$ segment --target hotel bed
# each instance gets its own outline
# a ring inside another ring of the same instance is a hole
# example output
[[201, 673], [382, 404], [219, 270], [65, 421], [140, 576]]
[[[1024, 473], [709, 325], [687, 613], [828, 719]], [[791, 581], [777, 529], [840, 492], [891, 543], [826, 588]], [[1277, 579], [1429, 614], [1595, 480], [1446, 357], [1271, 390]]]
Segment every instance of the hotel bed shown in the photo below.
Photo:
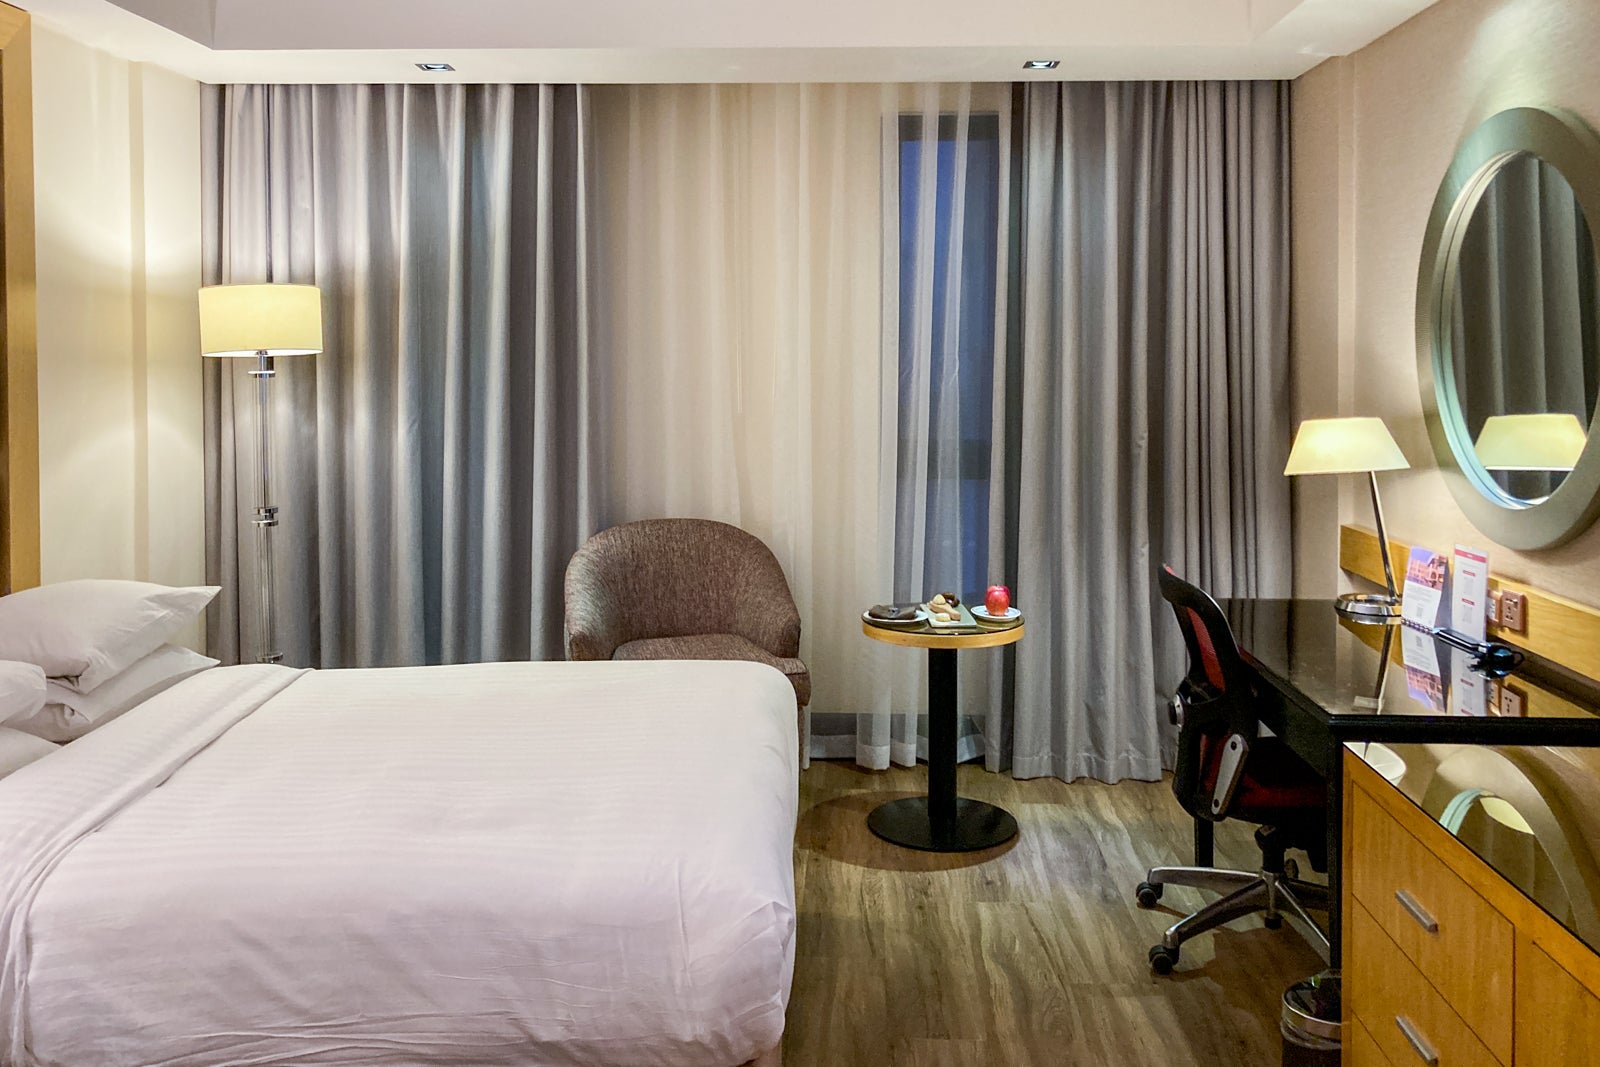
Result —
[[302, 671], [263, 665], [217, 668], [193, 676], [67, 746], [0, 780], [0, 1062], [59, 1067], [385, 1064], [717, 1067], [776, 1062], [793, 964], [795, 919], [792, 868], [797, 766], [793, 689], [777, 670], [747, 662], [505, 663], [354, 671]]

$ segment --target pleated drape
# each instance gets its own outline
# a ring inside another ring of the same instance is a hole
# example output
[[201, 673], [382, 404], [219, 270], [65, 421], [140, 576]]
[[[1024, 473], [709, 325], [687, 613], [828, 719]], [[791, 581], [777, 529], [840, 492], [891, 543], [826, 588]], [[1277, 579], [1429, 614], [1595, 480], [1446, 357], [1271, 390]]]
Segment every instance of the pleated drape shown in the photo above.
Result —
[[1020, 420], [1017, 426], [1018, 595], [1028, 609], [1028, 637], [1016, 646], [1015, 712], [1008, 747], [1012, 772], [1020, 777], [1160, 778], [1164, 730], [1161, 712], [1183, 669], [1182, 640], [1155, 588], [1154, 569], [1165, 561], [1217, 595], [1287, 596], [1291, 575], [1288, 486], [1281, 472], [1288, 446], [1288, 90], [1280, 83], [1062, 83], [1025, 88], [1020, 267]]
[[[591, 306], [591, 142], [587, 90], [571, 86], [389, 86], [230, 86], [205, 90], [205, 276], [209, 282], [309, 282], [323, 291], [325, 352], [315, 357], [279, 358], [273, 410], [277, 499], [282, 511], [275, 552], [280, 644], [289, 663], [328, 667], [560, 657], [561, 579], [570, 553], [599, 525], [599, 473], [603, 462]], [[254, 538], [244, 537], [255, 462], [250, 383], [237, 361], [214, 361], [206, 367], [208, 575], [224, 589], [209, 615], [209, 649], [225, 659], [251, 658], [257, 649]]]

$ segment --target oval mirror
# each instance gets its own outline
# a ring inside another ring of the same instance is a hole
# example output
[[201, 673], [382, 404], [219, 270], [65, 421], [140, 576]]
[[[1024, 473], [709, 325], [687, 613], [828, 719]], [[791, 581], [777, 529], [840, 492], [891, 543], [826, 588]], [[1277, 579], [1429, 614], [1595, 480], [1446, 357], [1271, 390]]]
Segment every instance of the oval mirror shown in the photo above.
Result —
[[1499, 544], [1524, 549], [1548, 547], [1572, 538], [1592, 521], [1600, 504], [1600, 447], [1589, 448], [1600, 385], [1600, 252], [1591, 220], [1600, 221], [1600, 139], [1576, 117], [1535, 109], [1514, 109], [1490, 118], [1464, 141], [1434, 203], [1420, 272], [1418, 295], [1418, 354], [1424, 405], [1434, 449], [1454, 495], [1472, 522]]

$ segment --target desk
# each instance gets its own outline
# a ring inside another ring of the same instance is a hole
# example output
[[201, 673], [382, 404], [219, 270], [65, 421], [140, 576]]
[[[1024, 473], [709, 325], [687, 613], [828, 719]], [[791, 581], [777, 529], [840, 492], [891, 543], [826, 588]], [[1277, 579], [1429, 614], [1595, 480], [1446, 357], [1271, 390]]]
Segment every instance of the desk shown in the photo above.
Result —
[[[1340, 756], [1347, 741], [1526, 745], [1600, 746], [1600, 686], [1532, 656], [1506, 681], [1525, 699], [1521, 717], [1457, 715], [1432, 705], [1422, 690], [1413, 691], [1402, 658], [1399, 626], [1355, 623], [1336, 614], [1331, 600], [1232, 600], [1220, 601], [1244, 658], [1257, 676], [1261, 722], [1328, 780], [1328, 879], [1334, 905], [1329, 918], [1332, 964], [1338, 966], [1341, 955], [1341, 852], [1343, 809]], [[1196, 830], [1196, 863], [1209, 866], [1209, 822]], [[1444, 667], [1444, 709], [1448, 709], [1450, 647], [1435, 643], [1436, 660]]]

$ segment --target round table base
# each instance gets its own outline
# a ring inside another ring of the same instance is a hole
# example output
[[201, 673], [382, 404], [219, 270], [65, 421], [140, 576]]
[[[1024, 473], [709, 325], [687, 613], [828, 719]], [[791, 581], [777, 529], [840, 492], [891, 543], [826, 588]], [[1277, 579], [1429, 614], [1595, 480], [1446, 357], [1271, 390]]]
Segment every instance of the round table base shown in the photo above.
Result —
[[917, 850], [936, 852], [966, 852], [986, 849], [1005, 843], [1019, 832], [1013, 815], [1003, 809], [977, 800], [958, 798], [955, 823], [936, 831], [928, 813], [928, 797], [907, 798], [884, 803], [868, 814], [867, 825], [875, 835], [892, 843]]

